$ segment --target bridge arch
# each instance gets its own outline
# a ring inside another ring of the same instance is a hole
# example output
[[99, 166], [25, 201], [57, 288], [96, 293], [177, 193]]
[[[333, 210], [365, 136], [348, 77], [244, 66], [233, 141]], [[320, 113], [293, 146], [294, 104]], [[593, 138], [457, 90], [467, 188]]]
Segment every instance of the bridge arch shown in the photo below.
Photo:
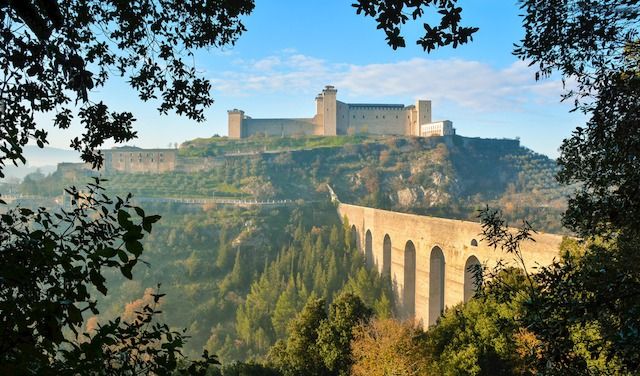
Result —
[[463, 301], [466, 302], [473, 297], [477, 289], [479, 281], [475, 279], [477, 277], [483, 278], [481, 275], [477, 275], [479, 268], [481, 264], [477, 257], [472, 255], [467, 258], [465, 265], [464, 272], [464, 292]]
[[351, 246], [357, 248], [355, 249], [360, 249], [358, 239], [358, 233], [357, 229], [355, 225], [352, 225], [351, 228]]
[[392, 252], [392, 248], [391, 239], [389, 235], [385, 234], [383, 242], [383, 246], [382, 269], [382, 275], [391, 275], [391, 267], [392, 257], [391, 259]]
[[441, 248], [437, 246], [434, 246], [431, 251], [430, 255], [429, 280], [429, 325], [434, 325], [444, 310], [445, 286], [445, 259], [444, 254]]
[[405, 244], [404, 255], [404, 266], [403, 301], [404, 314], [407, 319], [415, 316], [416, 277], [416, 249], [414, 243], [410, 240]]
[[368, 266], [373, 266], [374, 262], [373, 249], [373, 245], [372, 234], [370, 230], [367, 230], [365, 236], [365, 260]]

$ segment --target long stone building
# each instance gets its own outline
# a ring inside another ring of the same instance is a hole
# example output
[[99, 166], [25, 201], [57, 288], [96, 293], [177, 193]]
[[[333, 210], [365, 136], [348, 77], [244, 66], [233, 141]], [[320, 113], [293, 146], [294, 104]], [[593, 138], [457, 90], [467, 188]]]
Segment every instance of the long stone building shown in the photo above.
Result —
[[144, 172], [160, 173], [176, 170], [177, 153], [177, 149], [145, 149], [129, 146], [124, 146], [111, 149], [102, 150], [104, 157], [104, 162], [101, 171], [106, 173], [117, 172], [139, 173]]
[[313, 135], [334, 136], [358, 132], [382, 135], [441, 136], [455, 134], [452, 122], [448, 120], [432, 122], [431, 100], [418, 100], [415, 105], [406, 106], [401, 104], [365, 104], [345, 103], [337, 100], [337, 90], [332, 86], [327, 86], [316, 97], [316, 114], [310, 118], [290, 118], [256, 119], [246, 115], [244, 111], [236, 109], [228, 111], [228, 137], [237, 139], [249, 137], [253, 135], [278, 136], [307, 135]]

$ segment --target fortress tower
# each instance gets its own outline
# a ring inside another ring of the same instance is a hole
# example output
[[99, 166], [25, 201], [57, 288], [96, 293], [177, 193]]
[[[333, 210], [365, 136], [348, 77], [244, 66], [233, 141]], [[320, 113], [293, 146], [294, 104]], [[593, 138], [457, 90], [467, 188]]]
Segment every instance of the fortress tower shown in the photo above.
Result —
[[236, 109], [228, 110], [228, 130], [230, 138], [241, 138], [245, 137], [243, 130], [244, 111]]
[[323, 107], [322, 117], [323, 119], [322, 134], [326, 136], [333, 135], [337, 135], [337, 90], [332, 86], [328, 85], [323, 89], [322, 93], [323, 101], [322, 99]]

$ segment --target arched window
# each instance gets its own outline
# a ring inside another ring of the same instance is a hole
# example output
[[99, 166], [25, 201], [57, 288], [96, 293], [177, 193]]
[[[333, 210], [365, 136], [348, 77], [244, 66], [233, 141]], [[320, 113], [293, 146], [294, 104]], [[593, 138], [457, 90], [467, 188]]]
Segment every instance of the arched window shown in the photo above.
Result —
[[476, 239], [472, 239], [470, 245], [471, 243], [471, 246], [477, 247], [478, 245], [478, 243]]
[[367, 230], [365, 237], [365, 259], [368, 266], [372, 266], [374, 261], [373, 257], [372, 242], [372, 235], [370, 230]]
[[351, 245], [357, 249], [359, 249], [358, 236], [358, 234], [357, 229], [355, 225], [352, 225], [351, 228]]
[[386, 234], [384, 238], [383, 245], [383, 251], [382, 274], [385, 275], [390, 275], [391, 273], [391, 251], [392, 253], [391, 244], [391, 240], [388, 234]]
[[442, 250], [436, 246], [431, 250], [430, 259], [429, 284], [429, 325], [434, 325], [444, 310], [444, 299], [445, 293], [444, 289], [445, 279], [445, 259]]
[[478, 287], [482, 282], [482, 272], [481, 265], [477, 257], [472, 255], [467, 260], [465, 264], [464, 279], [464, 292], [463, 301], [466, 302], [473, 297]]
[[410, 318], [415, 316], [415, 305], [416, 283], [416, 252], [415, 247], [412, 241], [408, 241], [405, 246], [404, 259], [404, 270], [403, 293], [403, 298], [402, 305], [405, 318]]

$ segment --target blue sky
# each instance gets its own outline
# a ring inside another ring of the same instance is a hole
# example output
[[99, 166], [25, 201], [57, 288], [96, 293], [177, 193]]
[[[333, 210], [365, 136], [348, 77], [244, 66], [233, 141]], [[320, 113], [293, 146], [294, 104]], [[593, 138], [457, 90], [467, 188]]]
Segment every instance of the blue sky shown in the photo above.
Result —
[[[311, 117], [314, 112], [314, 97], [326, 83], [338, 88], [338, 99], [347, 102], [368, 102], [413, 104], [417, 98], [432, 100], [434, 120], [451, 119], [459, 134], [474, 137], [511, 138], [520, 137], [522, 144], [538, 152], [554, 157], [561, 142], [584, 118], [577, 114], [569, 114], [570, 105], [559, 103], [562, 86], [558, 79], [535, 82], [534, 71], [510, 53], [523, 34], [517, 3], [509, 0], [462, 1], [464, 24], [480, 27], [472, 43], [455, 49], [444, 48], [428, 54], [414, 44], [422, 29], [422, 21], [403, 26], [408, 47], [394, 51], [385, 43], [383, 32], [376, 30], [373, 20], [355, 14], [350, 1], [324, 0], [257, 0], [254, 12], [245, 19], [247, 31], [233, 47], [197, 52], [194, 63], [213, 84], [214, 106], [206, 111], [207, 121], [200, 124], [175, 116], [159, 116], [155, 110], [157, 103], [141, 103], [123, 81], [113, 80], [96, 95], [117, 109], [132, 110], [138, 121], [136, 127], [140, 137], [132, 144], [144, 147], [165, 147], [169, 144], [195, 138], [227, 133], [227, 109], [240, 108], [252, 117]], [[51, 146], [68, 147], [69, 139], [80, 131], [77, 125], [66, 131], [51, 132]]]

